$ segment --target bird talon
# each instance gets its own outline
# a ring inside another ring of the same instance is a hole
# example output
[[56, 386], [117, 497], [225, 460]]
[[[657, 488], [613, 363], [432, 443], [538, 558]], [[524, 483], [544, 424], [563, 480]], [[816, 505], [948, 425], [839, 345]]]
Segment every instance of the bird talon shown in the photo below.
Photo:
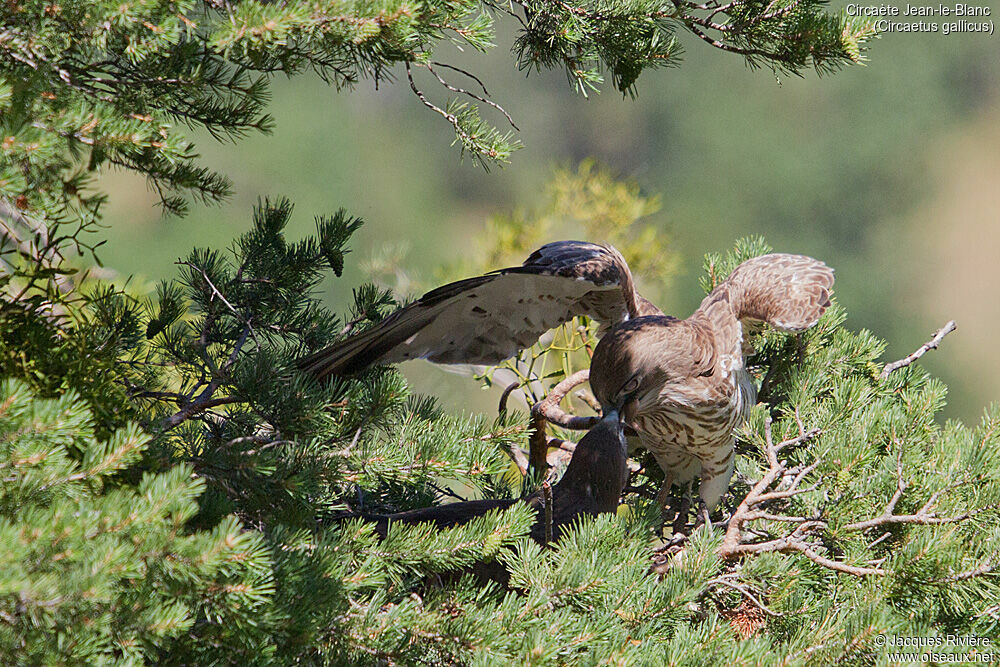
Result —
[[703, 499], [699, 498], [697, 515], [695, 523], [692, 529], [692, 532], [697, 529], [706, 524], [710, 527], [713, 525], [710, 517], [710, 511], [707, 504]]

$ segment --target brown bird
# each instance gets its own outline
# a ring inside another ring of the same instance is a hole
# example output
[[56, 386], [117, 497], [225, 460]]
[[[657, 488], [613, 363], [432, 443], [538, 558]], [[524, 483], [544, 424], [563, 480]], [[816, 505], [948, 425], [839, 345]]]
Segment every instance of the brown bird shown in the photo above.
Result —
[[[627, 455], [623, 424], [617, 411], [609, 411], [577, 444], [566, 470], [561, 479], [551, 489], [551, 506], [547, 513], [545, 492], [540, 489], [521, 500], [536, 510], [538, 518], [532, 528], [531, 535], [537, 541], [557, 540], [563, 529], [581, 516], [592, 516], [616, 511], [624, 488], [628, 480]], [[441, 527], [463, 524], [494, 509], [509, 507], [519, 501], [511, 499], [488, 499], [453, 503], [379, 517], [378, 532], [384, 537], [390, 522], [414, 523], [430, 521]]]
[[651, 452], [666, 475], [657, 500], [662, 504], [672, 483], [684, 483], [700, 475], [699, 497], [710, 510], [715, 508], [728, 488], [734, 467], [734, 430], [756, 402], [756, 388], [744, 364], [744, 327], [754, 328], [762, 321], [785, 331], [801, 331], [814, 325], [829, 305], [834, 271], [818, 260], [799, 255], [771, 254], [744, 261], [703, 300], [699, 308], [686, 321], [663, 316], [642, 316], [619, 324], [600, 340], [591, 361], [590, 385], [601, 406], [620, 406], [624, 419], [638, 434], [640, 445]]
[[495, 364], [532, 345], [542, 334], [577, 315], [585, 315], [602, 323], [602, 336], [591, 363], [590, 385], [605, 414], [616, 412], [638, 433], [639, 445], [651, 451], [666, 475], [658, 500], [665, 501], [670, 485], [701, 477], [699, 496], [711, 510], [717, 505], [727, 489], [733, 470], [733, 430], [756, 400], [756, 389], [744, 366], [744, 328], [764, 322], [788, 332], [811, 328], [829, 305], [834, 271], [818, 260], [799, 255], [769, 254], [743, 262], [705, 298], [698, 310], [685, 321], [669, 317], [637, 293], [627, 263], [613, 247], [566, 240], [546, 245], [530, 255], [523, 265], [452, 283], [434, 290], [369, 329], [302, 359], [299, 367], [319, 378], [356, 371], [374, 363], [392, 363], [420, 357], [434, 362]]
[[616, 249], [585, 242], [563, 241], [545, 245], [531, 254], [522, 266], [508, 268], [441, 286], [385, 318], [376, 326], [298, 360], [300, 368], [320, 379], [355, 372], [375, 363], [395, 363], [418, 358], [444, 364], [496, 364], [533, 345], [543, 333], [579, 315], [589, 316], [608, 328], [631, 317], [664, 314], [635, 291], [628, 265]]

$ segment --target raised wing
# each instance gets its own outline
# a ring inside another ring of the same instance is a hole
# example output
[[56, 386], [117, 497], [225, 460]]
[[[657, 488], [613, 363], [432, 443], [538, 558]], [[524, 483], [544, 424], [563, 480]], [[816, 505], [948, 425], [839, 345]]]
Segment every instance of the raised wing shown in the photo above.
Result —
[[369, 330], [350, 337], [298, 361], [301, 369], [319, 378], [354, 372], [374, 363], [392, 363], [418, 358], [445, 364], [495, 364], [534, 344], [543, 333], [579, 315], [588, 316], [608, 326], [643, 313], [659, 310], [636, 294], [627, 264], [615, 248], [585, 242], [564, 241], [547, 244], [531, 254], [522, 266], [503, 269], [439, 287], [399, 310]]
[[739, 319], [749, 318], [764, 321], [780, 329], [791, 331], [800, 331], [813, 326], [830, 304], [830, 295], [834, 281], [834, 271], [821, 261], [806, 256], [787, 254], [768, 254], [748, 260], [739, 265], [719, 287], [728, 290], [734, 312]]

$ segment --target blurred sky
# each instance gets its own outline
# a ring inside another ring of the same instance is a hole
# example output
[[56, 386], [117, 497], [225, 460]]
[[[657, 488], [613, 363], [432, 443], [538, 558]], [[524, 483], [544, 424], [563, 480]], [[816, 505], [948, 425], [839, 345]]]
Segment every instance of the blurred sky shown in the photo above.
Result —
[[[278, 126], [271, 136], [253, 136], [233, 146], [196, 134], [205, 163], [231, 176], [236, 196], [221, 206], [194, 205], [184, 219], [163, 218], [143, 181], [113, 172], [102, 180], [111, 193], [104, 263], [121, 274], [157, 279], [175, 275], [174, 261], [195, 246], [223, 247], [247, 228], [257, 196], [288, 196], [297, 204], [293, 237], [311, 231], [313, 216], [344, 208], [368, 221], [355, 238], [345, 277], [330, 284], [325, 297], [342, 312], [348, 305], [352, 288], [365, 279], [356, 266], [388, 243], [405, 245], [412, 272], [427, 277], [474, 237], [491, 215], [539, 204], [542, 184], [556, 166], [573, 166], [588, 156], [664, 199], [655, 220], [680, 256], [683, 270], [659, 296], [659, 305], [676, 316], [687, 316], [702, 298], [696, 282], [703, 253], [728, 249], [737, 237], [762, 233], [776, 250], [812, 254], [837, 268], [836, 296], [850, 313], [849, 327], [870, 329], [889, 341], [887, 359], [906, 355], [951, 317], [960, 326], [925, 363], [951, 386], [947, 415], [976, 420], [986, 404], [1000, 398], [1000, 347], [995, 343], [1000, 316], [1000, 140], [1000, 37], [970, 34], [889, 34], [872, 44], [869, 64], [830, 76], [776, 77], [768, 70], [749, 70], [739, 57], [682, 37], [686, 50], [681, 67], [644, 73], [636, 100], [607, 90], [586, 100], [572, 91], [562, 72], [517, 72], [508, 51], [513, 36], [501, 30], [497, 48], [485, 56], [440, 51], [435, 58], [474, 70], [519, 124], [524, 145], [507, 167], [488, 173], [459, 157], [449, 125], [421, 105], [404, 84], [362, 82], [352, 91], [338, 92], [309, 77], [274, 81], [272, 111]], [[419, 390], [442, 395], [447, 407], [489, 409], [496, 399], [468, 391], [474, 383], [413, 362], [404, 368]], [[447, 91], [424, 79], [420, 85], [443, 107]]]

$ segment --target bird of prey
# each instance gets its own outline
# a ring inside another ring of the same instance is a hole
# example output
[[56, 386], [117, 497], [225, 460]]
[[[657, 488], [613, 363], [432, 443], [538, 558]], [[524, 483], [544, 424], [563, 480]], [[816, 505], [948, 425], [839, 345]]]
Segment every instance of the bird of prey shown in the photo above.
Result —
[[416, 523], [430, 521], [441, 527], [463, 524], [494, 509], [504, 509], [518, 502], [524, 502], [537, 511], [538, 518], [531, 529], [531, 536], [537, 541], [558, 540], [563, 529], [582, 515], [595, 516], [599, 514], [615, 512], [628, 479], [627, 456], [623, 425], [617, 412], [609, 411], [595, 426], [591, 428], [577, 444], [565, 473], [551, 489], [551, 506], [546, 510], [546, 493], [540, 489], [522, 499], [488, 499], [451, 503], [378, 517], [378, 533], [384, 537], [390, 522]]
[[743, 262], [707, 296], [693, 315], [683, 320], [667, 316], [636, 292], [630, 270], [620, 253], [612, 247], [577, 241], [550, 242], [531, 254], [522, 266], [503, 269], [439, 287], [384, 319], [380, 324], [299, 360], [301, 369], [319, 378], [353, 372], [375, 363], [393, 363], [420, 357], [443, 364], [495, 364], [534, 344], [543, 333], [581, 314], [601, 322], [601, 337], [591, 361], [590, 385], [605, 414], [616, 412], [638, 435], [639, 446], [650, 450], [666, 475], [658, 499], [662, 504], [672, 483], [683, 483], [700, 476], [699, 496], [709, 510], [717, 506], [728, 487], [734, 465], [734, 429], [756, 401], [756, 389], [744, 365], [744, 329], [765, 322], [784, 331], [801, 331], [814, 325], [829, 305], [834, 271], [820, 261], [800, 255], [767, 254]]

